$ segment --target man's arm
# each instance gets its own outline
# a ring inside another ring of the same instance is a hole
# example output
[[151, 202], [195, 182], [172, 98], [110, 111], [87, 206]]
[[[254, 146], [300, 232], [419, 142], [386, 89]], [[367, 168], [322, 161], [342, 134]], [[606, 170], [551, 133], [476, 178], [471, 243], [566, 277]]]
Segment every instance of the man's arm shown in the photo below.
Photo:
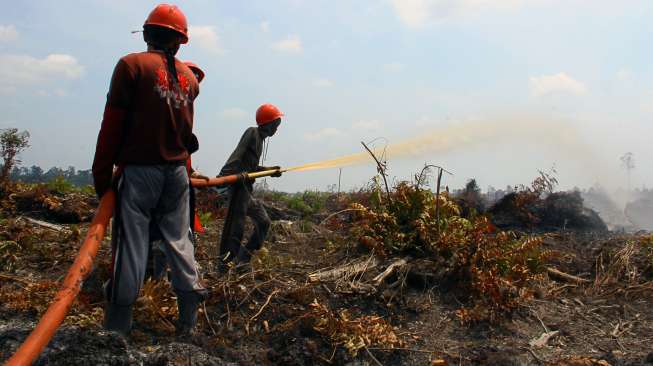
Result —
[[101, 126], [98, 137], [92, 169], [95, 189], [96, 193], [100, 197], [110, 188], [114, 165], [117, 160], [123, 140], [125, 125], [125, 120], [132, 96], [133, 90], [134, 76], [129, 67], [122, 59], [115, 67], [110, 86]]
[[221, 170], [220, 175], [225, 175], [236, 174], [245, 172], [242, 161], [243, 161], [243, 157], [252, 144], [254, 137], [252, 132], [256, 130], [249, 129], [244, 132], [238, 144], [233, 152], [230, 156], [228, 161]]

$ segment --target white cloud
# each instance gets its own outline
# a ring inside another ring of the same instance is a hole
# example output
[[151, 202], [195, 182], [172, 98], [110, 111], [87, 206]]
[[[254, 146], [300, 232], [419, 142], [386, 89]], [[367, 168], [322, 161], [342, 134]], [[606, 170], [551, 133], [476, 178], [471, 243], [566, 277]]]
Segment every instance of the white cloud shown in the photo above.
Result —
[[324, 128], [316, 132], [312, 133], [305, 134], [305, 138], [310, 141], [312, 141], [321, 140], [326, 138], [330, 138], [343, 135], [343, 132], [335, 128], [328, 127], [330, 128]]
[[260, 23], [260, 28], [262, 32], [267, 33], [268, 33], [270, 29], [270, 25], [268, 21], [264, 21]]
[[318, 79], [314, 80], [313, 85], [317, 87], [321, 87], [326, 88], [324, 87], [329, 87], [333, 86], [334, 83], [331, 80], [323, 78]]
[[243, 120], [247, 119], [247, 118], [251, 115], [244, 110], [239, 108], [229, 108], [221, 111], [219, 115], [220, 115], [220, 117], [226, 120], [232, 121]]
[[405, 66], [401, 63], [397, 62], [391, 62], [393, 63], [388, 63], [383, 65], [384, 69], [388, 71], [398, 72], [404, 70]]
[[274, 49], [281, 52], [302, 52], [302, 44], [299, 36], [295, 35], [291, 35], [284, 39], [274, 43], [270, 46]]
[[304, 135], [305, 139], [309, 141], [317, 141], [336, 138], [345, 138], [363, 134], [377, 133], [383, 129], [383, 124], [377, 120], [360, 120], [355, 122], [347, 129], [343, 130], [332, 127], [326, 127], [314, 132], [308, 133]]
[[219, 37], [216, 30], [214, 26], [189, 26], [189, 38], [191, 42], [206, 51], [214, 53], [223, 53], [224, 51], [221, 45]]
[[395, 11], [401, 20], [408, 25], [417, 27], [425, 25], [431, 15], [429, 13], [429, 5], [427, 0], [393, 0], [392, 2]]
[[6, 42], [15, 40], [18, 38], [19, 34], [17, 30], [14, 25], [0, 25], [0, 42]]
[[624, 82], [629, 81], [632, 79], [632, 72], [628, 69], [622, 68], [616, 73], [616, 77], [618, 81]]
[[376, 120], [359, 120], [352, 125], [352, 129], [363, 132], [374, 132], [379, 131], [383, 129], [383, 125], [380, 121]]
[[529, 82], [532, 95], [536, 96], [540, 96], [563, 93], [566, 94], [581, 95], [587, 92], [585, 85], [579, 81], [572, 78], [563, 72], [553, 75], [546, 75], [530, 77]]
[[16, 93], [17, 92], [17, 88], [14, 86], [4, 85], [0, 85], [0, 95], [12, 95]]
[[484, 10], [491, 9], [497, 9], [513, 8], [523, 3], [525, 0], [392, 0], [392, 4], [395, 11], [400, 20], [408, 26], [417, 28], [426, 26], [430, 24], [441, 22], [450, 17], [461, 16], [477, 13]]
[[12, 86], [46, 82], [48, 81], [66, 79], [78, 79], [84, 74], [84, 67], [80, 65], [76, 58], [70, 55], [62, 54], [52, 54], [42, 59], [35, 58], [28, 55], [9, 55], [0, 55], [0, 79], [4, 85], [1, 86], [5, 88]]
[[66, 97], [69, 95], [68, 91], [62, 88], [56, 88], [52, 90], [39, 89], [34, 94], [40, 97], [49, 97], [53, 96], [62, 97]]

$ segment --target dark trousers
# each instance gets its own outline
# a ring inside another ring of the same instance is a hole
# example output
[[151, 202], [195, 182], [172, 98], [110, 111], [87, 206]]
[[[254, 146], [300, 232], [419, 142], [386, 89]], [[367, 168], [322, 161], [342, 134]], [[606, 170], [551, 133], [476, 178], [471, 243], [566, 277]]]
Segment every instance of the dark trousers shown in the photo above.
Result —
[[[163, 241], [163, 237], [155, 221], [153, 219], [150, 224], [150, 247], [147, 264], [146, 275], [145, 279], [150, 278], [156, 280], [160, 280], [164, 278], [168, 267]], [[189, 191], [190, 217], [190, 228], [194, 235], [195, 216], [195, 190], [191, 187]], [[191, 236], [194, 245], [195, 243], [193, 234]]]
[[[229, 205], [228, 212], [222, 234], [219, 253], [219, 257], [226, 262], [236, 259], [239, 262], [248, 262], [253, 252], [261, 248], [269, 230], [271, 223], [270, 219], [262, 204], [252, 197], [251, 193], [245, 185], [240, 184], [230, 187], [229, 192]], [[241, 243], [244, 233], [245, 223], [246, 217], [251, 217], [255, 227], [253, 232], [246, 245], [242, 248]]]
[[184, 166], [164, 165], [127, 165], [122, 176], [119, 192], [117, 230], [114, 234], [116, 239], [113, 256], [113, 271], [108, 293], [110, 302], [122, 306], [128, 306], [134, 303], [138, 296], [145, 274], [150, 243], [150, 223], [154, 221], [163, 241], [163, 249], [171, 269], [171, 278], [173, 287], [177, 293], [196, 292], [201, 293], [205, 291], [200, 282], [194, 255], [194, 247], [192, 242], [189, 221], [189, 187], [188, 176]]

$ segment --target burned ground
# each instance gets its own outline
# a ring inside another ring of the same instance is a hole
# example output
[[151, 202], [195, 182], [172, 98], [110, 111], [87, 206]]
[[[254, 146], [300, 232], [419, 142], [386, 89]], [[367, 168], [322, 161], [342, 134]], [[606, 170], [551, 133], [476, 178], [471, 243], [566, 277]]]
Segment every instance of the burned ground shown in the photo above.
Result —
[[[135, 309], [135, 328], [128, 341], [101, 329], [102, 307], [101, 283], [107, 278], [110, 258], [108, 240], [100, 250], [94, 270], [60, 330], [36, 364], [161, 365], [275, 365], [318, 365], [322, 364], [387, 365], [644, 365], [652, 356], [653, 326], [653, 238], [648, 234], [617, 235], [606, 232], [574, 232], [560, 229], [540, 235], [537, 242], [548, 259], [541, 266], [553, 271], [535, 271], [518, 304], [498, 317], [473, 319], [461, 316], [476, 303], [464, 286], [441, 267], [448, 262], [409, 250], [381, 253], [363, 245], [352, 229], [362, 226], [358, 209], [349, 204], [361, 201], [367, 208], [374, 199], [368, 195], [283, 195], [270, 192], [263, 197], [275, 213], [272, 232], [265, 249], [256, 255], [251, 273], [230, 270], [225, 276], [214, 271], [214, 259], [224, 213], [203, 191], [198, 199], [207, 231], [197, 239], [197, 259], [211, 294], [200, 314], [199, 334], [191, 340], [174, 338], [175, 300], [168, 282], [147, 282]], [[6, 212], [0, 229], [0, 360], [6, 360], [25, 338], [47, 306], [76, 253], [85, 224], [63, 224], [31, 206], [29, 213], [13, 206]], [[56, 226], [42, 225], [45, 219]], [[28, 220], [28, 214], [42, 221]]]

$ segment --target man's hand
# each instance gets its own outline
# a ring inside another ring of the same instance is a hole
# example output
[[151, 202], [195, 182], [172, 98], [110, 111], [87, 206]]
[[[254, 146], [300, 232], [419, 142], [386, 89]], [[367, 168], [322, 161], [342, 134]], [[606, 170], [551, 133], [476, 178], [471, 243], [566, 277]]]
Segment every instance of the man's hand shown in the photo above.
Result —
[[281, 167], [279, 166], [274, 166], [269, 168], [271, 169], [269, 170], [276, 170], [278, 171], [274, 173], [270, 176], [273, 177], [280, 177], [282, 176]]
[[195, 171], [191, 173], [191, 178], [200, 179], [202, 179], [208, 181], [210, 178], [207, 176], [203, 175], [200, 173], [196, 171]]

